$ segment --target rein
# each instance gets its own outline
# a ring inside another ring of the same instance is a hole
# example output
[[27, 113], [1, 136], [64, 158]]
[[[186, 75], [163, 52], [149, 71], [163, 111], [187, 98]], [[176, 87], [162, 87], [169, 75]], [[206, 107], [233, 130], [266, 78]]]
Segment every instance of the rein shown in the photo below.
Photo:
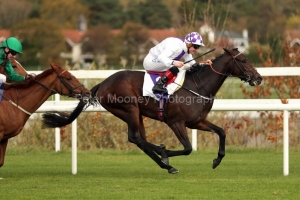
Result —
[[175, 82], [172, 82], [175, 84], [188, 91], [192, 93], [197, 96], [207, 100], [212, 100], [215, 98], [211, 97], [213, 98], [206, 97], [202, 95], [200, 95], [200, 94], [195, 92], [195, 91], [189, 89]]

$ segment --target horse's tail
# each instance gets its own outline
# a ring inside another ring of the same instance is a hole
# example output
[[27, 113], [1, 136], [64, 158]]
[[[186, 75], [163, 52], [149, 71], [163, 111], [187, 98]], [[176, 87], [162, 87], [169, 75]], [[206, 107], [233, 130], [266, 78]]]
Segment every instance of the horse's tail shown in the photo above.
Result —
[[84, 99], [81, 99], [77, 106], [73, 111], [71, 114], [65, 113], [66, 112], [53, 111], [49, 111], [43, 114], [42, 127], [43, 128], [53, 128], [62, 127], [67, 125], [71, 123], [79, 116], [82, 111], [91, 105], [95, 105], [94, 106], [99, 103], [95, 97], [96, 97], [96, 93], [98, 89], [99, 85], [94, 86], [91, 91], [92, 93], [92, 98], [89, 99], [89, 101], [85, 101]]

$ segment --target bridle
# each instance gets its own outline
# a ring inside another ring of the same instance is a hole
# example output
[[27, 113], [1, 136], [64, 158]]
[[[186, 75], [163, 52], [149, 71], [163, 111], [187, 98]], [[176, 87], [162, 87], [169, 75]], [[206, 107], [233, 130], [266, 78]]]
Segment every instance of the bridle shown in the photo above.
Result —
[[[72, 88], [67, 82], [65, 82], [61, 76], [61, 75], [68, 70], [65, 69], [64, 71], [59, 74], [58, 73], [58, 72], [54, 70], [56, 74], [59, 79], [61, 84], [62, 84], [69, 89], [70, 92], [69, 95], [63, 95], [62, 92], [62, 85], [61, 88], [61, 92], [59, 92], [41, 83], [35, 79], [33, 79], [34, 81], [43, 87], [47, 89], [52, 91], [55, 95], [57, 93], [63, 96], [66, 96], [71, 97], [75, 89], [79, 88], [79, 87], [83, 86], [83, 84], [79, 84], [79, 85]], [[81, 94], [77, 94], [76, 98], [81, 98]]]
[[[251, 76], [246, 73], [245, 70], [243, 70], [239, 63], [240, 62], [245, 62], [245, 60], [243, 60], [243, 61], [236, 58], [243, 53], [240, 52], [239, 53], [235, 55], [231, 55], [233, 59], [233, 61], [238, 67], [242, 72], [244, 74], [241, 76], [232, 75], [231, 73], [227, 73], [227, 74], [219, 72], [214, 69], [212, 65], [210, 65], [211, 68], [213, 72], [214, 72], [220, 75], [230, 77], [236, 77], [242, 79], [240, 80], [245, 80], [245, 82], [247, 82], [251, 81]], [[232, 70], [231, 71], [232, 73]]]

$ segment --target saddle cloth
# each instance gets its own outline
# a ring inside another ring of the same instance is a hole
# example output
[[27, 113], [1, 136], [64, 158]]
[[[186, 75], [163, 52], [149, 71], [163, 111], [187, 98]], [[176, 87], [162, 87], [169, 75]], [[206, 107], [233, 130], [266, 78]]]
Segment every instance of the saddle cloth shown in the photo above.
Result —
[[[145, 73], [143, 87], [143, 96], [149, 96], [155, 98], [153, 99], [159, 100], [159, 99], [161, 95], [157, 94], [153, 94], [152, 89], [154, 85], [160, 77], [158, 73], [157, 74], [149, 73], [146, 71]], [[179, 67], [179, 71], [177, 75], [177, 76], [174, 81], [169, 84], [168, 84], [166, 88], [168, 92], [167, 98], [180, 88], [184, 81], [185, 77], [186, 70], [181, 70]]]

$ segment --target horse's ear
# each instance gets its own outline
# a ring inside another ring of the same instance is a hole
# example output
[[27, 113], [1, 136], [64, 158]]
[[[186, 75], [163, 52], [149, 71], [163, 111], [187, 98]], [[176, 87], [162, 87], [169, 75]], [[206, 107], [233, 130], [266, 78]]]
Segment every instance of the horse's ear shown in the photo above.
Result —
[[54, 69], [60, 67], [60, 66], [54, 63], [51, 63], [50, 65], [52, 69]]
[[50, 63], [50, 67], [53, 68], [54, 68], [55, 64], [54, 63]]
[[224, 51], [228, 53], [230, 53], [228, 52], [230, 51], [225, 48], [223, 48]]

